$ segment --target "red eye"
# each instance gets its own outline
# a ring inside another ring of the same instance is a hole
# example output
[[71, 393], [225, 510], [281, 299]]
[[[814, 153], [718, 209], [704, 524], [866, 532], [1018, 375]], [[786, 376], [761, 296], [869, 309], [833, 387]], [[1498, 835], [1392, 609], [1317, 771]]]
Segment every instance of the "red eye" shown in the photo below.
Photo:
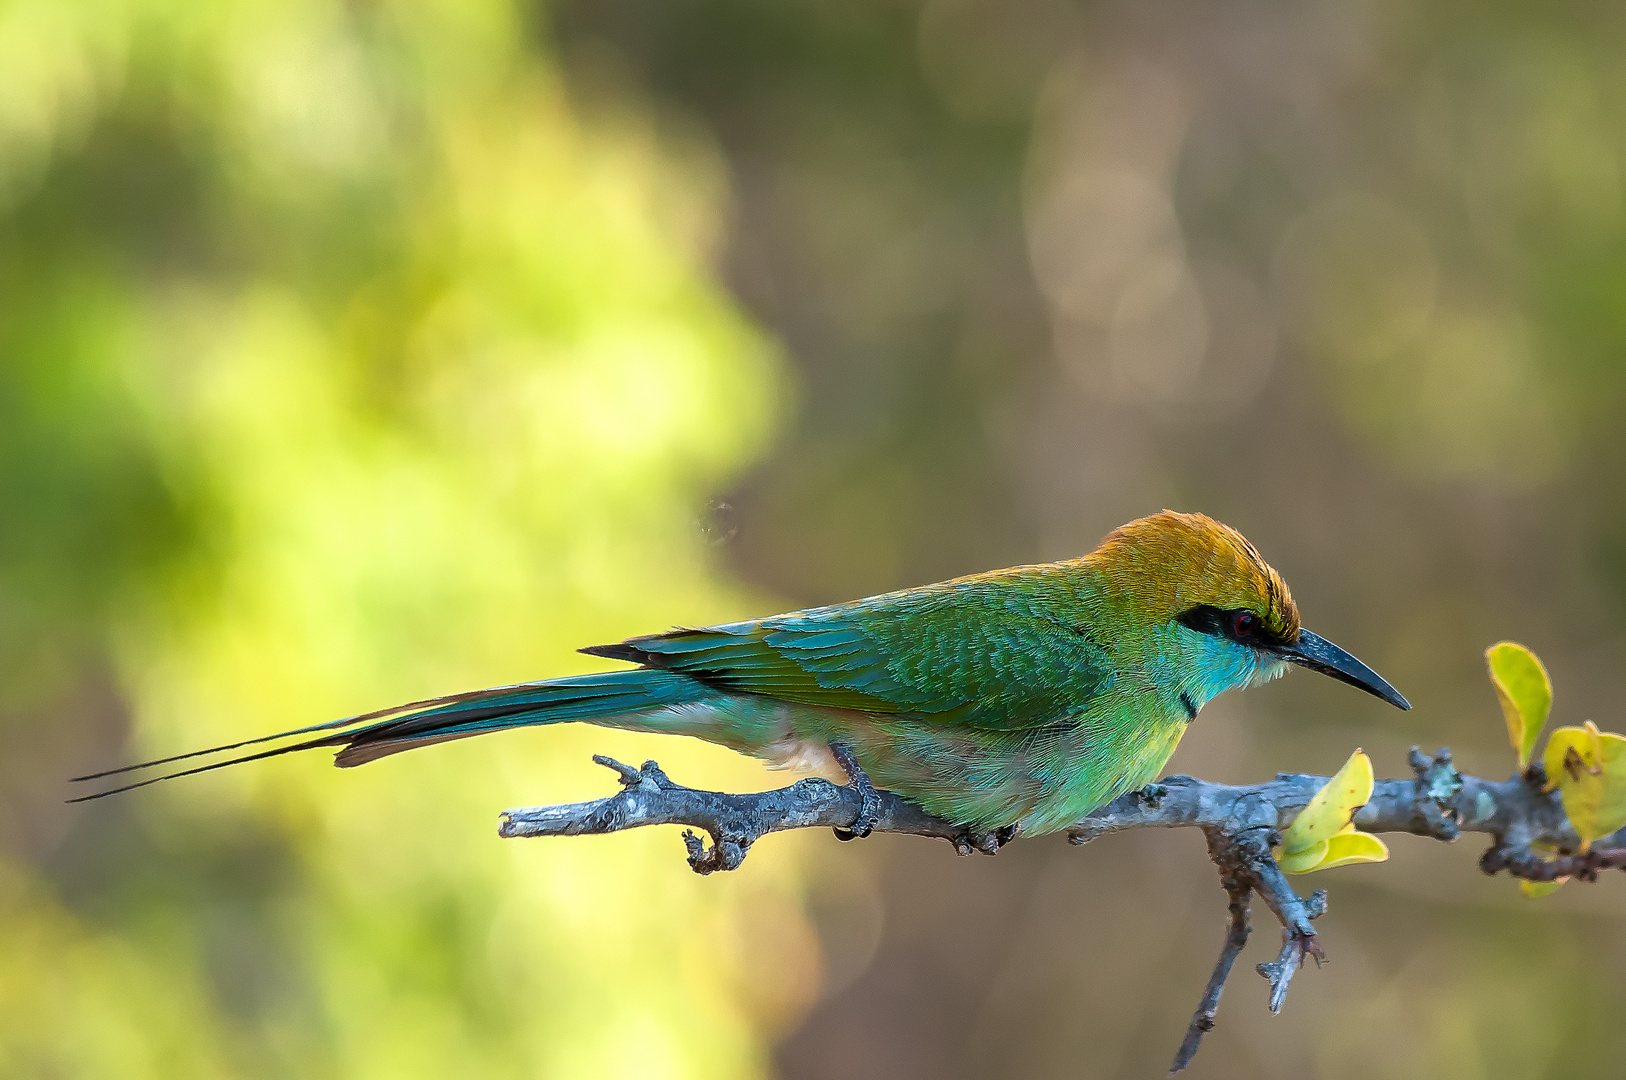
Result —
[[1234, 637], [1240, 639], [1250, 637], [1259, 627], [1259, 619], [1253, 613], [1246, 611], [1238, 611], [1232, 615], [1232, 632]]

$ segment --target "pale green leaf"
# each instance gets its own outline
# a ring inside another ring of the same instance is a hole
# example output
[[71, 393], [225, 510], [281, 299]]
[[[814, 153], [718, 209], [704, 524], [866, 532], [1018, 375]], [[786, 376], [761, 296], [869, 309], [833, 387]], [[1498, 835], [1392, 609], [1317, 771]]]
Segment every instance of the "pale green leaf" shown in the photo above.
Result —
[[1519, 770], [1523, 771], [1529, 763], [1538, 736], [1550, 712], [1552, 697], [1551, 683], [1547, 673], [1537, 657], [1522, 645], [1505, 641], [1487, 648], [1486, 657], [1491, 679], [1503, 711], [1511, 744], [1517, 756]]

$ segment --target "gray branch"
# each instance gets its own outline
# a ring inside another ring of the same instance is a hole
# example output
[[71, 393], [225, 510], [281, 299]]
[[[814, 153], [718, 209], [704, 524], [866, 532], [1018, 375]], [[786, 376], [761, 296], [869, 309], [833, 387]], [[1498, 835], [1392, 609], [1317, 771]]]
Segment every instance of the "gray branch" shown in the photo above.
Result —
[[[1311, 922], [1327, 910], [1325, 890], [1300, 898], [1271, 854], [1281, 834], [1329, 778], [1302, 774], [1279, 774], [1272, 782], [1234, 787], [1178, 775], [1121, 797], [1084, 818], [1067, 831], [1070, 842], [1081, 845], [1103, 834], [1131, 829], [1193, 827], [1203, 830], [1229, 900], [1230, 921], [1219, 960], [1170, 1072], [1186, 1067], [1214, 1022], [1222, 989], [1249, 935], [1250, 897], [1258, 894], [1282, 926], [1283, 942], [1278, 959], [1256, 968], [1270, 983], [1269, 1008], [1279, 1011], [1291, 980], [1306, 958], [1324, 959]], [[1583, 851], [1556, 792], [1548, 792], [1539, 766], [1499, 782], [1458, 774], [1447, 749], [1430, 757], [1411, 749], [1412, 778], [1377, 780], [1372, 797], [1353, 819], [1362, 831], [1408, 833], [1449, 842], [1466, 832], [1485, 833], [1493, 841], [1480, 860], [1481, 869], [1539, 882], [1571, 877], [1593, 882], [1601, 870], [1626, 869], [1626, 828]], [[617, 772], [622, 788], [616, 795], [581, 803], [510, 810], [502, 815], [499, 834], [506, 838], [601, 834], [650, 825], [681, 824], [690, 867], [702, 874], [738, 868], [755, 841], [772, 832], [828, 826], [847, 839], [864, 806], [858, 789], [812, 778], [762, 793], [732, 794], [690, 789], [674, 782], [651, 760], [638, 770], [600, 755], [593, 760]], [[897, 794], [880, 790], [877, 831], [948, 839], [960, 854], [993, 853], [1015, 837], [1015, 829], [976, 831], [938, 819]], [[709, 846], [693, 830], [709, 833]]]

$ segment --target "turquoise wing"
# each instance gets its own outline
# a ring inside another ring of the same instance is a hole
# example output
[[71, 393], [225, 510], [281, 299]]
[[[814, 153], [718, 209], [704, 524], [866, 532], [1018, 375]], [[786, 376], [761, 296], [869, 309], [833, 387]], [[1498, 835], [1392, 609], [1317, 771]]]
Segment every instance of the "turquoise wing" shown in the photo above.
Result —
[[581, 651], [682, 673], [721, 690], [765, 695], [798, 703], [925, 718], [988, 730], [1014, 730], [1058, 724], [1078, 715], [1110, 675], [1106, 654], [1086, 631], [1057, 616], [1054, 606], [1019, 597], [977, 595], [939, 586], [745, 622], [698, 629], [682, 629]]

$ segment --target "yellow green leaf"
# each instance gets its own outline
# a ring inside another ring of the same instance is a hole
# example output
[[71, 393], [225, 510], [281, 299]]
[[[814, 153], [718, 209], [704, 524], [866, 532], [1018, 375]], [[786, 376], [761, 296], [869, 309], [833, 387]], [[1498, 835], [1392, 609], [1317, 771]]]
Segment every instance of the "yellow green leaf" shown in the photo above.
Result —
[[1608, 836], [1626, 825], [1626, 737], [1610, 732], [1602, 732], [1599, 736], [1601, 776], [1604, 788], [1599, 803], [1597, 828], [1599, 837]]
[[1301, 874], [1351, 863], [1387, 861], [1389, 854], [1386, 844], [1376, 836], [1359, 831], [1352, 824], [1330, 838], [1298, 853], [1283, 855], [1278, 863], [1286, 873]]
[[1585, 767], [1585, 762], [1596, 758], [1598, 752], [1592, 728], [1571, 726], [1558, 728], [1550, 735], [1543, 757], [1543, 764], [1548, 780], [1547, 791], [1559, 786], [1560, 779], [1567, 773], [1574, 775]]
[[1369, 757], [1358, 748], [1334, 777], [1316, 794], [1283, 834], [1282, 851], [1289, 857], [1302, 853], [1343, 831], [1349, 826], [1355, 813], [1370, 799], [1374, 787], [1373, 770]]
[[1582, 851], [1587, 850], [1593, 840], [1611, 834], [1626, 824], [1626, 737], [1600, 731], [1590, 720], [1582, 726], [1556, 729], [1549, 739], [1543, 759], [1550, 785], [1559, 788], [1567, 817], [1582, 840]]
[[1306, 873], [1316, 868], [1326, 856], [1329, 845], [1329, 839], [1323, 839], [1308, 847], [1294, 852], [1284, 851], [1278, 858], [1278, 864], [1284, 872], [1294, 874]]
[[1522, 645], [1505, 641], [1487, 648], [1486, 657], [1491, 679], [1504, 713], [1511, 744], [1517, 755], [1519, 771], [1523, 771], [1528, 764], [1539, 734], [1550, 712], [1552, 697], [1551, 683], [1547, 673], [1537, 657]]
[[1390, 854], [1384, 841], [1374, 835], [1358, 831], [1352, 825], [1349, 829], [1330, 838], [1325, 857], [1313, 868], [1319, 870], [1352, 863], [1386, 861]]

